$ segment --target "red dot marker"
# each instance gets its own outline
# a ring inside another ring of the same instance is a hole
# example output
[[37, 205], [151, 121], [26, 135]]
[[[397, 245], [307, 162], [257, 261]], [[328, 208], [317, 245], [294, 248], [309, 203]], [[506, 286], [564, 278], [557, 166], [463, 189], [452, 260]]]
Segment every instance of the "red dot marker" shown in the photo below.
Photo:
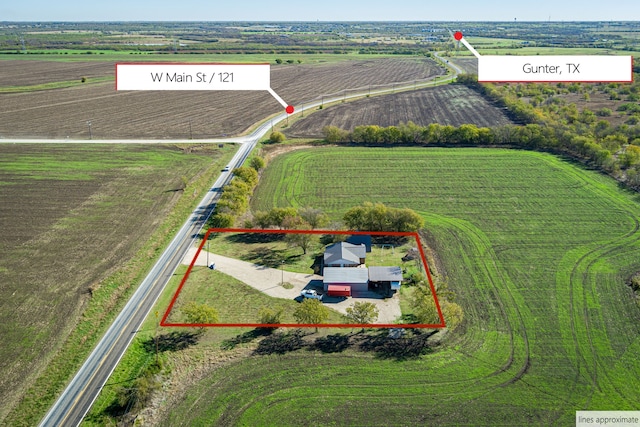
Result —
[[462, 32], [458, 31], [454, 33], [454, 38], [458, 41], [460, 41], [463, 37], [463, 36]]
[[287, 106], [285, 110], [287, 114], [292, 114], [294, 111], [294, 107], [290, 105], [288, 106]]

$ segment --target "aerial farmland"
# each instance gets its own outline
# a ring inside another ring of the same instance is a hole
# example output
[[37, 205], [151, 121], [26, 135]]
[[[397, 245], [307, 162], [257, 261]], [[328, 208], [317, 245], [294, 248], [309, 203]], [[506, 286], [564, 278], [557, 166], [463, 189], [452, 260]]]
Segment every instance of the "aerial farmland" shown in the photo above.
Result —
[[[640, 115], [638, 67], [631, 82], [557, 83], [478, 83], [478, 61], [453, 34], [460, 30], [482, 55], [629, 55], [639, 59], [638, 22], [522, 22], [464, 22], [315, 22], [135, 22], [0, 23], [0, 290], [1, 302], [0, 425], [37, 425], [574, 425], [577, 411], [638, 411], [640, 384], [638, 354], [640, 347]], [[269, 63], [272, 94], [266, 91], [115, 91], [115, 63]], [[99, 386], [81, 391], [66, 410], [58, 405], [93, 354], [112, 335], [126, 335], [126, 344], [103, 357], [114, 366]], [[329, 270], [326, 281], [322, 275], [327, 250], [367, 231], [371, 248], [348, 274]], [[377, 280], [352, 278], [370, 268], [398, 270], [395, 286], [367, 294]], [[139, 326], [112, 331], [130, 306], [138, 306]], [[136, 302], [138, 292], [153, 274], [158, 295]], [[420, 239], [375, 236], [387, 232], [415, 233]], [[329, 295], [329, 286], [342, 287], [341, 296]], [[283, 102], [296, 109], [285, 114]]]

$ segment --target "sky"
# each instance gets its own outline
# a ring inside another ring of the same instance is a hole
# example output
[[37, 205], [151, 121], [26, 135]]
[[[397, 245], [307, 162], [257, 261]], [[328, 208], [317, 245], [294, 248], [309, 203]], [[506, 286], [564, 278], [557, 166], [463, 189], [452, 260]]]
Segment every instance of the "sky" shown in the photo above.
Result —
[[376, 0], [360, 1], [338, 0], [288, 0], [272, 1], [260, 0], [112, 0], [108, 1], [76, 0], [8, 0], [0, 3], [0, 22], [5, 21], [317, 21], [514, 21], [579, 21], [640, 20], [640, 2], [636, 0], [617, 0], [613, 2], [590, 0], [579, 1], [571, 0], [490, 0], [486, 1], [470, 0], [445, 1], [413, 0]]

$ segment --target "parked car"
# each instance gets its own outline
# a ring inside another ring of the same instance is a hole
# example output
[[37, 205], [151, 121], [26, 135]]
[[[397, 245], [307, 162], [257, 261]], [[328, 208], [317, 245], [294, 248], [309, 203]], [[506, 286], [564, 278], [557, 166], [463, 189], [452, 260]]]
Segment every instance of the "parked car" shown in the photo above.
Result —
[[318, 292], [314, 290], [304, 289], [306, 290], [302, 290], [301, 295], [303, 298], [307, 298], [314, 299], [322, 300], [322, 295], [317, 293]]

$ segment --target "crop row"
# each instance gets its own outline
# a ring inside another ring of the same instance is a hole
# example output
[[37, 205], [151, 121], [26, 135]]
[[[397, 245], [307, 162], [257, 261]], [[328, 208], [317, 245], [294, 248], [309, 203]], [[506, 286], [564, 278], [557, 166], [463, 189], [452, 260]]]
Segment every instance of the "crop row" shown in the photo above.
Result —
[[[105, 139], [130, 138], [190, 139], [218, 137], [243, 132], [250, 126], [265, 117], [281, 111], [281, 105], [266, 92], [224, 92], [220, 91], [184, 92], [175, 91], [155, 92], [115, 92], [113, 84], [89, 84], [71, 88], [12, 94], [0, 94], [0, 137], [31, 137]], [[314, 66], [303, 65], [275, 67], [272, 72], [272, 87], [287, 102], [294, 105], [347, 89], [412, 80], [423, 80], [443, 71], [430, 60], [402, 59], [398, 60], [382, 59], [367, 61], [354, 61]], [[76, 79], [77, 71], [70, 72], [68, 80]], [[46, 63], [37, 63], [37, 67], [45, 67]]]

